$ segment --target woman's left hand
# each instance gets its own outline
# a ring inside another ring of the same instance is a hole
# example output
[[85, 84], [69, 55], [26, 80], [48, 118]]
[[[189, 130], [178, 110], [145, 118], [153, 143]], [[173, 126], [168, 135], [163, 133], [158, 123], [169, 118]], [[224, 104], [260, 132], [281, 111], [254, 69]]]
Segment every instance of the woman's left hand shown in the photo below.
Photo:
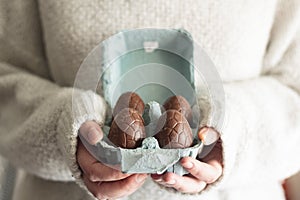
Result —
[[[207, 185], [212, 183], [216, 181], [221, 175], [223, 170], [222, 163], [222, 147], [220, 138], [216, 143], [211, 152], [205, 157], [200, 161], [191, 157], [185, 157], [181, 159], [181, 165], [191, 174], [180, 176], [174, 173], [169, 172], [161, 175], [155, 174], [151, 175], [153, 180], [162, 185], [166, 187], [171, 187], [181, 192], [186, 193], [197, 193], [203, 190]], [[208, 134], [208, 130], [213, 131], [213, 129], [209, 129], [205, 128]]]

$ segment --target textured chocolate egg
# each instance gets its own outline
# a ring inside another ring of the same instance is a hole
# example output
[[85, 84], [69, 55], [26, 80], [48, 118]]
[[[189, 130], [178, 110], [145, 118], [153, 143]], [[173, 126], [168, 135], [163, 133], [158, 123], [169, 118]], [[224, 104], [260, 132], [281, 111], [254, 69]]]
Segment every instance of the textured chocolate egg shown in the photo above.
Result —
[[124, 108], [117, 114], [112, 123], [108, 136], [111, 142], [117, 146], [124, 148], [131, 149], [135, 148], [141, 145], [142, 140], [146, 137], [146, 134], [143, 120], [138, 111], [131, 108]]
[[167, 110], [172, 110], [170, 109], [176, 110], [183, 114], [190, 124], [192, 124], [192, 112], [191, 107], [187, 100], [183, 97], [178, 95], [179, 96], [173, 96], [167, 99], [164, 104], [163, 107]]
[[114, 108], [113, 112], [113, 116], [116, 116], [122, 109], [127, 108], [131, 108], [138, 111], [139, 114], [142, 115], [145, 107], [145, 105], [143, 101], [140, 96], [133, 92], [127, 92], [123, 94], [119, 97], [119, 98]]
[[175, 149], [178, 148], [186, 148], [191, 146], [193, 142], [193, 136], [192, 131], [187, 120], [186, 119], [183, 114], [176, 110], [167, 110], [167, 111], [163, 113], [161, 117], [159, 118], [156, 130], [158, 133], [154, 136], [158, 141], [161, 148]]

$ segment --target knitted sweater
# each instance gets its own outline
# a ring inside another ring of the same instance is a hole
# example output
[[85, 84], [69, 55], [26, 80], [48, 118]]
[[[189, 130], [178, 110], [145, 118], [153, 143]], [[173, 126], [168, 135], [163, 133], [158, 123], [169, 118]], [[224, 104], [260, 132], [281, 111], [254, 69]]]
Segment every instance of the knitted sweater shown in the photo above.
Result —
[[[0, 153], [15, 166], [25, 171], [19, 175], [14, 196], [14, 200], [93, 199], [81, 183], [76, 157], [77, 133], [81, 124], [87, 120], [103, 121], [106, 107], [103, 98], [91, 92], [79, 91], [83, 109], [74, 116], [72, 112], [72, 85], [81, 62], [93, 47], [103, 40], [120, 30], [146, 27], [183, 28], [191, 33], [196, 42], [200, 44], [214, 62], [224, 84], [225, 96], [225, 124], [220, 131], [223, 146], [224, 174], [215, 187], [208, 187], [204, 192], [194, 195], [186, 195], [161, 188], [148, 179], [145, 184], [127, 199], [208, 199], [212, 200], [267, 199], [280, 200], [284, 199], [280, 181], [300, 170], [300, 95], [300, 0], [231, 1], [187, 0], [144, 0], [89, 0], [83, 1], [53, 0], [49, 1], [27, 0], [1, 0], [0, 6]], [[94, 97], [99, 98], [97, 106], [91, 103]]]

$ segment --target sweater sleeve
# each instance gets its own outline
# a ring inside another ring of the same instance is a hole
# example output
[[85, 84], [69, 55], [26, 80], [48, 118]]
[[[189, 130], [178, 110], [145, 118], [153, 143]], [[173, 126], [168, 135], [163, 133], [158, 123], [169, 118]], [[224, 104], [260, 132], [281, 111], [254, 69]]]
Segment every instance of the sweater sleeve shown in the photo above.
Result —
[[[79, 179], [80, 173], [76, 161], [77, 132], [81, 124], [87, 120], [93, 120], [99, 123], [103, 123], [106, 107], [104, 99], [91, 91], [84, 91], [67, 87], [62, 87], [51, 81], [51, 70], [47, 65], [43, 44], [42, 32], [39, 15], [37, 1], [33, 0], [23, 1], [18, 0], [10, 1], [0, 1], [0, 121], [0, 153], [18, 168], [22, 168], [28, 172], [47, 179], [56, 180], [73, 180], [72, 175]], [[74, 109], [72, 96], [76, 93], [76, 106], [81, 109]]]
[[[81, 124], [88, 120], [93, 120], [99, 123], [103, 122], [105, 114], [105, 100], [91, 91], [83, 91], [60, 87], [51, 82], [20, 70], [6, 63], [0, 63], [0, 108], [1, 112], [0, 117], [0, 153], [16, 166], [25, 169], [26, 171], [44, 178], [55, 180], [72, 180], [71, 171], [79, 173], [76, 158], [77, 133]], [[72, 104], [72, 97], [76, 92], [76, 103], [80, 110], [74, 110]]]
[[[240, 187], [244, 184], [254, 184], [272, 180], [279, 181], [290, 176], [295, 173], [300, 169], [300, 147], [299, 143], [300, 139], [300, 33], [300, 5], [296, 6], [290, 1], [286, 1], [278, 6], [278, 11], [275, 18], [264, 60], [264, 68], [261, 76], [248, 80], [224, 83], [225, 99], [225, 121], [223, 127], [218, 129], [221, 135], [223, 147], [224, 171], [223, 175], [219, 182], [226, 188], [236, 186]], [[206, 124], [210, 126], [214, 126], [214, 124]], [[209, 123], [209, 118], [205, 120]]]

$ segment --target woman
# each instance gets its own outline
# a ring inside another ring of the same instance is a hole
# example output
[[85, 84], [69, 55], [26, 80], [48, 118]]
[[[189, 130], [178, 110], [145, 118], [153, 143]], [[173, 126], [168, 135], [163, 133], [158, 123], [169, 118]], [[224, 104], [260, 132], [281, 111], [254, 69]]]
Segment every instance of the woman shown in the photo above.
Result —
[[[300, 138], [300, 81], [300, 33], [300, 2], [296, 0], [284, 1], [279, 0], [231, 2], [204, 1], [95, 1], [66, 1], [7, 0], [0, 3], [0, 61], [0, 104], [1, 108], [0, 123], [0, 153], [25, 172], [18, 174], [18, 182], [13, 199], [91, 199], [93, 195], [102, 198], [115, 198], [132, 194], [127, 199], [185, 199], [284, 199], [280, 181], [298, 171], [300, 147], [297, 143]], [[101, 129], [91, 121], [103, 122], [105, 108], [103, 100], [99, 95], [99, 106], [90, 103], [95, 94], [81, 91], [83, 111], [73, 118], [71, 109], [72, 87], [76, 72], [84, 58], [93, 47], [106, 38], [123, 29], [143, 28], [142, 27], [184, 28], [192, 34], [195, 41], [199, 42], [214, 62], [224, 84], [226, 99], [226, 115], [224, 128], [218, 131], [221, 135], [221, 147], [215, 149], [208, 159], [203, 161], [185, 159], [181, 162], [188, 170], [187, 161], [192, 161], [192, 169], [198, 172], [187, 182], [170, 174], [165, 177], [152, 176], [152, 180], [145, 175], [134, 175], [127, 177], [117, 172], [103, 180], [108, 184], [112, 180], [141, 180], [132, 184], [124, 184], [121, 191], [107, 186], [105, 190], [101, 187], [104, 170], [95, 171], [84, 164], [94, 162], [77, 138], [78, 130], [84, 135], [89, 135], [93, 142], [101, 138]], [[199, 165], [213, 167], [214, 176], [209, 176], [209, 172]], [[79, 159], [82, 154], [87, 160]], [[205, 172], [202, 178], [199, 172]], [[73, 176], [78, 181], [75, 185]], [[222, 171], [222, 178], [218, 177]]]

